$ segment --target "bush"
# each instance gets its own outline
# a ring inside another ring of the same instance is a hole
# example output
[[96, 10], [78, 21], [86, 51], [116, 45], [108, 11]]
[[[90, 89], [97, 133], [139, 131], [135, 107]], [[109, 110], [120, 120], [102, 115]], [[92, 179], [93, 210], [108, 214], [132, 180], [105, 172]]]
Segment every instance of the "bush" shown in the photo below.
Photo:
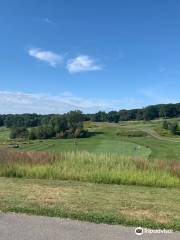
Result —
[[41, 139], [62, 138], [76, 138], [83, 137], [87, 136], [85, 130], [83, 130], [83, 125], [82, 120], [83, 122], [83, 116], [81, 112], [79, 111], [72, 111], [68, 113], [61, 115], [55, 115], [49, 116], [49, 119], [45, 119], [48, 121], [43, 121], [40, 126], [38, 126], [33, 128], [29, 131], [25, 128], [14, 127], [11, 131], [10, 137], [13, 139], [18, 138], [29, 138], [30, 140]]
[[17, 128], [12, 128], [10, 133], [10, 137], [11, 139], [20, 138], [24, 139], [28, 138], [29, 133], [27, 129], [28, 128], [20, 127], [15, 127]]
[[176, 134], [176, 133], [178, 130], [178, 125], [175, 121], [173, 124], [172, 122], [169, 126], [169, 131], [170, 129], [171, 133]]
[[179, 127], [177, 122], [171, 122], [163, 121], [162, 126], [163, 129], [170, 130], [171, 133], [174, 134], [178, 135], [179, 133]]
[[140, 131], [122, 131], [120, 132], [119, 132], [115, 135], [119, 136], [132, 137], [144, 137], [148, 135], [146, 132]]
[[162, 128], [167, 129], [168, 129], [168, 122], [167, 121], [163, 121], [162, 126]]

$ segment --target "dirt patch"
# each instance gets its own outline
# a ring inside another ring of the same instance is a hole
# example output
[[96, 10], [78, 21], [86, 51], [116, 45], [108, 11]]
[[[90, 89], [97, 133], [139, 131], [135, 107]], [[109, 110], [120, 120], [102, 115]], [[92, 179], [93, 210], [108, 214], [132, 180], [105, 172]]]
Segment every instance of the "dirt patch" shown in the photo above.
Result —
[[168, 223], [170, 222], [169, 215], [167, 213], [159, 212], [158, 213], [153, 211], [149, 209], [144, 209], [146, 210], [140, 209], [125, 209], [120, 212], [127, 216], [135, 219], [147, 219], [152, 220], [152, 219], [157, 222], [160, 223]]
[[24, 199], [27, 199], [25, 200], [36, 202], [40, 204], [55, 204], [59, 202], [66, 202], [73, 196], [74, 192], [72, 188], [70, 187], [62, 187], [64, 186], [58, 187], [52, 187], [36, 185], [31, 185], [31, 188], [26, 187], [22, 190]]

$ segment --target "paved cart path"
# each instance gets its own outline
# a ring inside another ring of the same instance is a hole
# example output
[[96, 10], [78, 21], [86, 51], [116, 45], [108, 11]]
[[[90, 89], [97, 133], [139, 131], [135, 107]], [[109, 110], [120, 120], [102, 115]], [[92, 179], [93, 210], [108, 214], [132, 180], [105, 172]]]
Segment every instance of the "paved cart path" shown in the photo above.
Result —
[[8, 213], [9, 214], [0, 213], [0, 240], [134, 240], [138, 239], [169, 240], [180, 240], [180, 232], [170, 233], [166, 234], [162, 233], [156, 233], [151, 234], [149, 233], [145, 233], [141, 236], [137, 236], [134, 231], [135, 228], [131, 227], [127, 227], [115, 225], [97, 224], [66, 219], [55, 218], [36, 216], [30, 216], [22, 214], [18, 214]]

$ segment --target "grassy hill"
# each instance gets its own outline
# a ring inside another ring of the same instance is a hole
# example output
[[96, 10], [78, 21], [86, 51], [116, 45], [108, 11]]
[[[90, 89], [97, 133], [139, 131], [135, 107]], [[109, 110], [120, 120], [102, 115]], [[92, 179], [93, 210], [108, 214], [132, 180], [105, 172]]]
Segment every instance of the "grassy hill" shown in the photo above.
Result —
[[8, 140], [9, 129], [4, 128], [0, 128], [0, 140], [1, 146], [6, 147], [10, 143], [18, 143], [20, 147], [19, 149], [25, 151], [51, 151], [55, 152], [80, 151], [86, 151], [94, 153], [118, 153], [123, 156], [141, 157], [150, 159], [173, 160], [180, 160], [180, 136], [173, 136], [166, 132], [161, 135], [161, 120], [155, 120], [147, 122], [139, 121], [132, 121], [117, 123], [97, 123], [85, 122], [85, 126], [92, 135], [92, 136], [88, 138], [75, 139], [66, 139], [26, 141], [12, 141]]
[[[35, 214], [66, 217], [97, 222], [115, 223], [119, 223], [138, 226], [170, 228], [180, 230], [179, 198], [180, 180], [180, 137], [171, 135], [168, 131], [161, 131], [161, 119], [147, 122], [139, 121], [134, 121], [115, 123], [104, 123], [84, 122], [85, 127], [91, 134], [90, 138], [68, 139], [34, 140], [35, 141], [13, 140], [8, 139], [9, 129], [0, 127], [0, 198], [0, 211], [8, 211], [23, 212]], [[11, 144], [16, 144], [20, 147], [16, 149], [11, 148]], [[10, 178], [22, 178], [14, 180]]]

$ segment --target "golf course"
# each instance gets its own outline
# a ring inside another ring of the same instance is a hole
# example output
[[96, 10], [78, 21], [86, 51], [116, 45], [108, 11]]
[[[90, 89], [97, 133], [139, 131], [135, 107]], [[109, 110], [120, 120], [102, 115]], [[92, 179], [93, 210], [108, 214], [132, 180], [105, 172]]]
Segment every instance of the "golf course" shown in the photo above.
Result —
[[149, 121], [131, 121], [115, 123], [87, 121], [83, 123], [85, 128], [89, 133], [89, 137], [85, 138], [29, 140], [21, 139], [9, 139], [10, 128], [0, 127], [0, 186], [1, 190], [0, 195], [0, 210], [5, 212], [9, 211], [31, 213], [31, 214], [66, 217], [88, 221], [120, 224], [137, 226], [139, 225], [154, 228], [160, 227], [171, 228], [176, 230], [180, 230], [180, 210], [179, 206], [180, 198], [180, 137], [172, 135], [169, 131], [162, 130], [162, 120], [153, 120]]

